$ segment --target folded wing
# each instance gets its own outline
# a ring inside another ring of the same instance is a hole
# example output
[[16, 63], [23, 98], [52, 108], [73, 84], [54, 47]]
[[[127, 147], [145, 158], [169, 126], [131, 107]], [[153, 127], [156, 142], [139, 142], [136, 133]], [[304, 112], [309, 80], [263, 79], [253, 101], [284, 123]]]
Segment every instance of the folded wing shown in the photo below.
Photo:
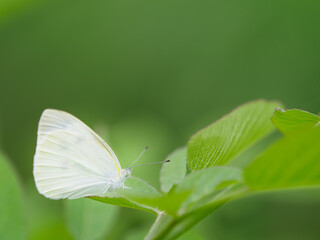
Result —
[[69, 198], [69, 199], [102, 194], [115, 182], [120, 179], [120, 166], [116, 157], [109, 146], [96, 134], [82, 122], [71, 115], [62, 111], [52, 110], [46, 110], [42, 116], [39, 125], [37, 147], [34, 159], [34, 175], [37, 187], [40, 193], [50, 198], [54, 199]]

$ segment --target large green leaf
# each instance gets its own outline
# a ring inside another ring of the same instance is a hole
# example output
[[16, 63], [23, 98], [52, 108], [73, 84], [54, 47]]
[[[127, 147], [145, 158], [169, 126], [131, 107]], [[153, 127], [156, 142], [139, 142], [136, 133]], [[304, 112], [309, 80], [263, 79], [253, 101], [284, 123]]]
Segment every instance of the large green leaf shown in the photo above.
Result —
[[126, 189], [118, 189], [112, 192], [108, 192], [105, 197], [90, 197], [88, 198], [102, 202], [119, 206], [139, 209], [154, 213], [158, 213], [159, 211], [158, 209], [145, 205], [145, 198], [154, 199], [161, 197], [161, 194], [154, 188], [146, 182], [136, 177], [131, 177], [125, 181]]
[[188, 168], [193, 171], [205, 168], [208, 168], [219, 165], [223, 165], [227, 163], [253, 144], [272, 132], [274, 128], [270, 120], [275, 107], [281, 106], [281, 103], [277, 102], [269, 102], [262, 100], [258, 100], [241, 106], [236, 109], [216, 122], [201, 130], [192, 137], [188, 145]]
[[163, 192], [167, 192], [171, 189], [173, 185], [176, 185], [180, 183], [184, 178], [186, 174], [186, 163], [187, 151], [186, 147], [183, 147], [178, 149], [169, 155], [166, 159], [170, 159], [171, 161], [172, 162], [163, 164], [160, 173], [160, 179], [161, 189]]
[[274, 113], [273, 118], [272, 116], [272, 121], [277, 128], [284, 134], [291, 134], [295, 132], [303, 130], [310, 129], [320, 124], [320, 117], [309, 112], [297, 109], [292, 109], [286, 110], [278, 108], [277, 108]]
[[10, 165], [5, 156], [0, 153], [0, 216], [0, 239], [25, 239], [26, 224], [25, 219], [23, 206], [22, 195], [19, 183], [16, 175], [13, 169]]
[[245, 171], [245, 179], [247, 184], [253, 189], [277, 189], [291, 187], [297, 187], [316, 186], [320, 185], [320, 128], [315, 128], [306, 132], [285, 137], [274, 144], [255, 160]]
[[119, 209], [118, 207], [101, 203], [102, 202], [93, 201], [89, 199], [81, 198], [83, 199], [69, 200], [66, 201], [66, 215], [67, 225], [69, 230], [72, 235], [76, 240], [97, 239], [105, 239], [108, 232], [114, 224], [114, 221]]

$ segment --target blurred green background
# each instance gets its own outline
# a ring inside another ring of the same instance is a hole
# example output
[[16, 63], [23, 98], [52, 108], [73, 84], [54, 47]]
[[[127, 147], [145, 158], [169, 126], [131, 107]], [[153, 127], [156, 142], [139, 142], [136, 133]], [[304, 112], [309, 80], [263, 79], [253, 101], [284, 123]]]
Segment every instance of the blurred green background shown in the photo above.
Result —
[[[22, 186], [28, 226], [26, 235], [28, 239], [72, 239], [64, 224], [63, 201], [48, 200], [38, 194], [33, 183], [32, 164], [35, 150], [37, 126], [41, 113], [46, 108], [54, 108], [68, 111], [92, 127], [107, 140], [118, 156], [123, 167], [128, 166], [148, 144], [151, 149], [143, 156], [142, 162], [162, 161], [173, 150], [185, 144], [194, 132], [210, 123], [244, 102], [259, 98], [282, 100], [287, 108], [300, 108], [315, 113], [320, 110], [320, 30], [320, 2], [308, 0], [302, 1], [255, 1], [251, 0], [237, 1], [199, 0], [195, 1], [98, 0], [86, 1], [59, 0], [55, 1], [37, 0], [0, 0], [0, 148], [8, 156], [17, 172]], [[320, 239], [320, 191], [312, 189], [280, 193], [271, 193], [239, 200], [228, 204], [199, 224], [180, 239]], [[155, 216], [132, 209], [121, 209], [113, 229], [109, 231], [107, 239], [141, 239], [153, 222]], [[160, 166], [136, 168], [133, 174], [145, 179], [158, 188], [158, 171]]]

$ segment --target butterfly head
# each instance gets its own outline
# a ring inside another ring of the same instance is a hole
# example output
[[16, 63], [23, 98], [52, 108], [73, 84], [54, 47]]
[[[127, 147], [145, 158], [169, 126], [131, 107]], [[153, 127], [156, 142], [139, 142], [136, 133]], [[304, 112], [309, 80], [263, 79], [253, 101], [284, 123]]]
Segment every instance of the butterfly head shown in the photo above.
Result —
[[132, 172], [133, 171], [129, 168], [125, 168], [127, 169], [122, 169], [122, 174], [121, 175], [123, 179], [126, 179], [130, 177]]

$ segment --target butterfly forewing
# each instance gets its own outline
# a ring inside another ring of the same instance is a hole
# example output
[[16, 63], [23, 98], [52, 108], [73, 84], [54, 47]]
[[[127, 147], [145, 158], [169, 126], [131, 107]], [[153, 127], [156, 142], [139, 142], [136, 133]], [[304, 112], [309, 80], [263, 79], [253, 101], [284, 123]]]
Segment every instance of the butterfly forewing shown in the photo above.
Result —
[[120, 169], [120, 164], [116, 156], [108, 144], [102, 139], [92, 130], [85, 124], [81, 121], [72, 115], [66, 112], [52, 109], [46, 109], [43, 113], [39, 122], [38, 137], [37, 143], [42, 142], [46, 137], [49, 134], [56, 131], [61, 130], [70, 132], [71, 131], [83, 136], [84, 138], [91, 139], [98, 142], [98, 144], [102, 144], [106, 149], [111, 158], [113, 158]]

